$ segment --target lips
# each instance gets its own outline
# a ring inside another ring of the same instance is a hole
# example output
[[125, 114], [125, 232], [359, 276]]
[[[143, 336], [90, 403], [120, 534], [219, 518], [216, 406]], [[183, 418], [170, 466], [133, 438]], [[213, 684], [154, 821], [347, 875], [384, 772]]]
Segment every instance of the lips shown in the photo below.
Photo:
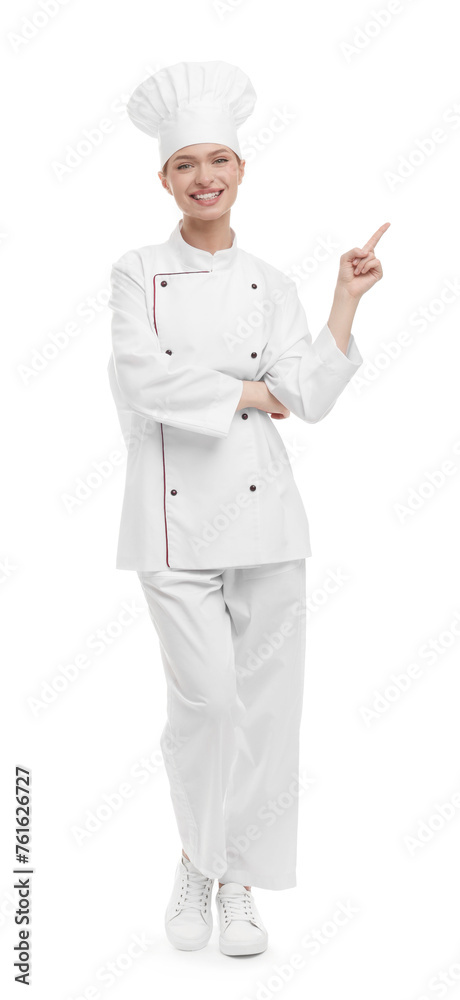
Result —
[[206, 194], [211, 196], [197, 198], [194, 194], [189, 196], [199, 205], [211, 205], [216, 203], [220, 199], [223, 189], [215, 193], [213, 192], [206, 192]]

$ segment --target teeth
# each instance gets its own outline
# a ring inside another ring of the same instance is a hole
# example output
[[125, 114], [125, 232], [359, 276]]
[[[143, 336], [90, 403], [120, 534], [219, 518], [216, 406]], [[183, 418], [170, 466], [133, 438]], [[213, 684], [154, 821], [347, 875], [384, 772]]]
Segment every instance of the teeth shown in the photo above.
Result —
[[209, 193], [205, 194], [193, 195], [193, 196], [196, 200], [200, 199], [200, 200], [204, 199], [209, 200], [215, 199], [220, 193], [221, 192], [216, 192], [214, 193]]

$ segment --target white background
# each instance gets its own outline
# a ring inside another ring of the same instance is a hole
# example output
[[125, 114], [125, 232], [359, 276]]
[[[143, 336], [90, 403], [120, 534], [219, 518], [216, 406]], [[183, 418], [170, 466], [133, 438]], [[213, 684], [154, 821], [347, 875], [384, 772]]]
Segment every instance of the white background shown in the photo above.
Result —
[[[50, 1000], [103, 997], [196, 996], [266, 1000], [274, 996], [400, 1000], [460, 995], [458, 654], [460, 613], [458, 516], [460, 495], [458, 176], [460, 132], [457, 5], [454, 1], [282, 3], [260, 0], [183, 2], [49, 0], [51, 16], [33, 1], [3, 4], [1, 44], [2, 125], [0, 255], [3, 270], [1, 398], [3, 411], [0, 561], [3, 632], [0, 919], [3, 997], [21, 993], [14, 979], [14, 767], [21, 764], [32, 771], [32, 995]], [[310, 519], [313, 555], [306, 563], [310, 599], [301, 759], [310, 786], [300, 798], [298, 886], [282, 892], [253, 890], [269, 934], [269, 949], [260, 956], [233, 960], [219, 953], [217, 924], [208, 947], [192, 954], [175, 950], [164, 936], [163, 917], [181, 850], [158, 742], [165, 719], [165, 683], [156, 638], [135, 573], [114, 569], [124, 478], [124, 450], [106, 374], [110, 348], [109, 276], [112, 262], [128, 249], [167, 239], [181, 214], [159, 182], [158, 144], [131, 125], [122, 108], [135, 86], [158, 68], [185, 59], [225, 59], [247, 71], [258, 95], [255, 113], [240, 131], [247, 170], [230, 218], [240, 246], [292, 274], [323, 240], [335, 244], [328, 257], [305, 272], [299, 288], [314, 338], [328, 317], [342, 252], [362, 244], [386, 220], [392, 223], [376, 248], [385, 276], [359, 303], [352, 329], [365, 363], [323, 423], [307, 426], [294, 416], [277, 425], [282, 435], [305, 446], [293, 469]], [[129, 783], [132, 793], [117, 810], [100, 811], [106, 797]], [[341, 928], [330, 924], [339, 903], [352, 903], [355, 913]], [[141, 957], [126, 959], [135, 934], [149, 942]], [[63, 670], [85, 654], [86, 663], [63, 688]], [[304, 941], [327, 921], [322, 942], [314, 955]], [[270, 121], [279, 109], [293, 116], [279, 132], [270, 131]], [[115, 632], [125, 602], [134, 606], [133, 623]], [[80, 842], [76, 837], [97, 811], [105, 818]], [[112, 127], [87, 147], [81, 142], [107, 122]], [[333, 595], [323, 589], [334, 572], [344, 580]], [[100, 977], [111, 961], [118, 972], [111, 985]], [[139, 778], [142, 757], [152, 760], [149, 780]], [[98, 629], [106, 635], [99, 653], [91, 645]], [[70, 168], [64, 164], [77, 147], [85, 152]], [[95, 463], [105, 463], [106, 478], [94, 479]], [[441, 819], [437, 806], [450, 802], [449, 818]], [[74, 502], [90, 476], [87, 497]], [[75, 335], [58, 337], [73, 323]], [[405, 344], [390, 352], [405, 331]]]

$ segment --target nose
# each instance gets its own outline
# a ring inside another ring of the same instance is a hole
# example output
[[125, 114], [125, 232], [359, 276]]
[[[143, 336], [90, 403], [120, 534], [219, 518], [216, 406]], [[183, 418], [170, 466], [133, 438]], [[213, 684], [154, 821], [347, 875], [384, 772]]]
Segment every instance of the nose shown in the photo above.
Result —
[[203, 166], [198, 166], [197, 171], [196, 178], [199, 183], [204, 187], [211, 186], [211, 182], [212, 174], [210, 171], [208, 166], [204, 164]]

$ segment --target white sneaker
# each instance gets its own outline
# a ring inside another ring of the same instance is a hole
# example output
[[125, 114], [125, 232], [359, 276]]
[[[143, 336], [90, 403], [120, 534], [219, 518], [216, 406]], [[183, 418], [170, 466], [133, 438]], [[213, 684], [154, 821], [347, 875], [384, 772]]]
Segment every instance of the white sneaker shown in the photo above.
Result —
[[211, 935], [213, 923], [210, 901], [211, 892], [214, 880], [203, 875], [193, 864], [182, 855], [181, 861], [177, 865], [173, 890], [165, 914], [165, 927], [168, 940], [177, 948], [183, 950], [198, 950], [207, 944]]
[[223, 883], [215, 896], [220, 926], [219, 946], [222, 953], [231, 956], [256, 954], [266, 950], [268, 942], [268, 935], [259, 914], [251, 891], [245, 889], [244, 885], [234, 882]]

